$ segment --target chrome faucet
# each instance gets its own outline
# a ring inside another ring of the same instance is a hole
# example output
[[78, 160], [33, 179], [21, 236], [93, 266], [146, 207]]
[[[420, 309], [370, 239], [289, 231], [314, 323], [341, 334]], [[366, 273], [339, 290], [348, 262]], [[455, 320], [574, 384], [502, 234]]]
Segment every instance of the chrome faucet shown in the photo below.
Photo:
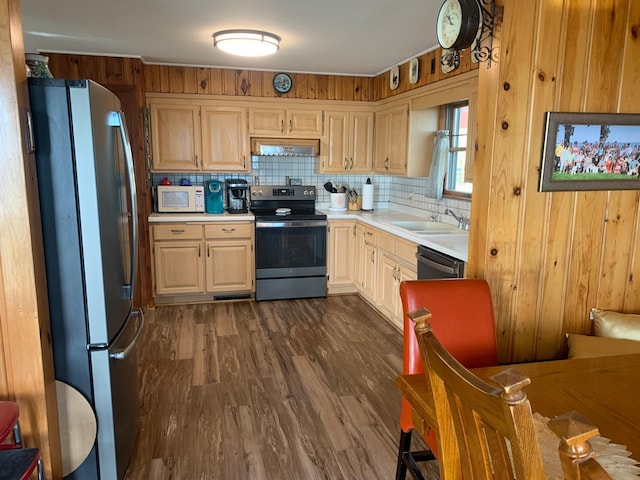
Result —
[[465, 218], [461, 216], [460, 217], [455, 214], [451, 209], [447, 208], [444, 213], [447, 215], [451, 215], [452, 216], [457, 220], [458, 224], [458, 228], [463, 230], [468, 231], [470, 227], [470, 220]]

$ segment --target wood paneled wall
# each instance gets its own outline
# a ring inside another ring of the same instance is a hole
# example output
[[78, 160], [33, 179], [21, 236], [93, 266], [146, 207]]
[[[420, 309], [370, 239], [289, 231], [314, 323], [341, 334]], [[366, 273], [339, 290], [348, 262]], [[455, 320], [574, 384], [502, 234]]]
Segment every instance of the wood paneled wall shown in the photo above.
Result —
[[42, 239], [34, 155], [26, 152], [24, 121], [29, 102], [24, 57], [19, 0], [0, 0], [0, 170], [2, 174], [2, 200], [0, 204], [0, 399], [16, 401], [20, 408], [20, 420], [26, 446], [40, 448], [45, 466], [47, 478], [61, 478], [60, 444], [59, 439], [55, 385]]
[[391, 90], [389, 84], [389, 71], [374, 77], [346, 76], [292, 73], [293, 88], [286, 94], [280, 95], [274, 91], [272, 84], [274, 72], [197, 67], [188, 67], [157, 65], [145, 65], [145, 93], [175, 93], [244, 96], [328, 100], [363, 101], [375, 101], [389, 97], [476, 69], [479, 64], [471, 62], [469, 52], [464, 52], [461, 57], [461, 64], [459, 68], [446, 74], [441, 71], [440, 62], [441, 48], [419, 56], [419, 81], [411, 86], [408, 81], [408, 61], [400, 65], [400, 83], [397, 89]]
[[640, 38], [640, 3], [636, 0], [538, 0], [527, 2], [516, 0], [499, 0], [504, 6], [503, 22], [496, 33], [500, 58], [490, 69], [479, 69], [478, 148], [475, 164], [468, 274], [487, 279], [491, 285], [497, 321], [500, 362], [553, 358], [565, 353], [564, 334], [568, 332], [591, 333], [589, 312], [592, 307], [640, 313], [640, 192], [634, 191], [537, 192], [543, 134], [544, 114], [548, 111], [640, 112]]

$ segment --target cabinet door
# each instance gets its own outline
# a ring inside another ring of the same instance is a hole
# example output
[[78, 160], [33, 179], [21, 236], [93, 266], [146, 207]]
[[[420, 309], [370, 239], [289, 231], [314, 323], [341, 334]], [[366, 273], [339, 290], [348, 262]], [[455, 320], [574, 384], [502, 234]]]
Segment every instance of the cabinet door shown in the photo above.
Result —
[[354, 230], [355, 226], [353, 222], [349, 222], [331, 221], [329, 227], [329, 247], [328, 272], [329, 276], [328, 287], [354, 286], [354, 264], [352, 254], [354, 248], [355, 234]]
[[389, 141], [391, 116], [389, 112], [383, 111], [375, 113], [375, 125], [374, 148], [374, 171], [377, 173], [386, 173], [390, 161], [389, 157], [390, 153], [389, 146]]
[[368, 173], [372, 171], [373, 154], [373, 112], [352, 112], [350, 119], [350, 131], [351, 135], [349, 153], [349, 171], [356, 173], [360, 172], [364, 173]]
[[203, 246], [201, 241], [177, 241], [175, 242], [155, 242], [153, 251], [154, 265], [155, 292], [157, 295], [172, 294], [204, 293], [204, 261], [202, 255]]
[[399, 285], [402, 281], [415, 280], [417, 279], [417, 272], [415, 267], [409, 267], [400, 263], [397, 270], [397, 283], [395, 303], [394, 312], [393, 311], [392, 321], [400, 330], [404, 330], [404, 323], [402, 307], [402, 302], [399, 293]]
[[362, 279], [361, 294], [367, 299], [372, 302], [374, 302], [376, 293], [376, 245], [372, 245], [365, 242], [362, 252]]
[[249, 130], [250, 134], [263, 135], [283, 135], [285, 132], [285, 109], [255, 108], [249, 108]]
[[390, 129], [389, 152], [389, 162], [387, 170], [386, 168], [387, 173], [398, 174], [406, 174], [407, 160], [408, 126], [408, 105], [402, 105], [395, 108], [390, 111]]
[[164, 105], [150, 104], [152, 148], [152, 162], [154, 171], [189, 171], [198, 170], [201, 159], [200, 107], [187, 104]]
[[245, 125], [246, 109], [230, 107], [202, 107], [201, 113], [202, 117], [202, 130], [203, 170], [220, 172], [221, 171], [248, 172], [250, 168], [248, 137]]
[[407, 154], [408, 150], [407, 146], [408, 138], [408, 104], [401, 104], [376, 113], [374, 168], [375, 173], [396, 174], [405, 175], [407, 171]]
[[213, 293], [218, 292], [223, 293], [250, 292], [253, 287], [252, 241], [248, 239], [240, 239], [236, 240], [224, 240], [207, 242], [206, 247], [207, 251], [206, 264], [206, 291]]
[[286, 133], [292, 136], [307, 137], [305, 136], [318, 137], [322, 135], [322, 110], [305, 110], [287, 109], [287, 124], [285, 125]]
[[377, 292], [376, 303], [378, 307], [388, 318], [392, 318], [394, 315], [398, 293], [397, 271], [398, 267], [397, 263], [390, 253], [379, 249], [378, 254], [378, 265]]
[[324, 138], [324, 146], [323, 150], [324, 162], [322, 171], [325, 172], [345, 173], [348, 167], [348, 152], [349, 138], [348, 134], [349, 118], [349, 112], [326, 112], [325, 115], [326, 126]]

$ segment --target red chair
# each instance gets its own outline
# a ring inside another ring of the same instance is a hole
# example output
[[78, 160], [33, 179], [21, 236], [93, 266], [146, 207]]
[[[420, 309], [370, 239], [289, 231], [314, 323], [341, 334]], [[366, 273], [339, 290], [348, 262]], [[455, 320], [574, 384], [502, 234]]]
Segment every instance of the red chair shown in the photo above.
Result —
[[19, 409], [16, 403], [8, 401], [0, 401], [0, 480], [25, 480], [31, 477], [32, 473], [37, 469], [38, 475], [38, 480], [44, 480], [44, 475], [40, 453], [38, 448], [24, 448], [19, 421]]
[[[486, 281], [478, 279], [447, 279], [443, 280], [425, 280], [405, 281], [400, 284], [400, 295], [402, 300], [404, 321], [403, 374], [414, 374], [425, 373], [413, 325], [407, 316], [408, 312], [425, 307], [433, 314], [430, 321], [434, 335], [456, 359], [466, 367], [471, 368], [498, 365], [495, 327], [492, 302], [489, 287]], [[422, 480], [423, 476], [418, 469], [417, 462], [433, 460], [438, 456], [436, 437], [433, 429], [424, 437], [430, 451], [411, 452], [411, 442], [412, 432], [415, 428], [413, 423], [410, 403], [403, 397], [400, 421], [401, 428], [396, 473], [396, 480], [405, 480], [407, 469], [415, 479]]]

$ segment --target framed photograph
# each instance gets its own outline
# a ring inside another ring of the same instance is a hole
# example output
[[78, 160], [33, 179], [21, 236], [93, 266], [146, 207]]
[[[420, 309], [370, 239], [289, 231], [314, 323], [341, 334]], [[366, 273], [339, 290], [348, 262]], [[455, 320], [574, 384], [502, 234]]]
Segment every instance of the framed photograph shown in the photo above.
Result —
[[640, 114], [580, 113], [556, 112], [546, 112], [545, 127], [539, 187], [539, 191], [608, 190], [623, 190], [640, 189]]

